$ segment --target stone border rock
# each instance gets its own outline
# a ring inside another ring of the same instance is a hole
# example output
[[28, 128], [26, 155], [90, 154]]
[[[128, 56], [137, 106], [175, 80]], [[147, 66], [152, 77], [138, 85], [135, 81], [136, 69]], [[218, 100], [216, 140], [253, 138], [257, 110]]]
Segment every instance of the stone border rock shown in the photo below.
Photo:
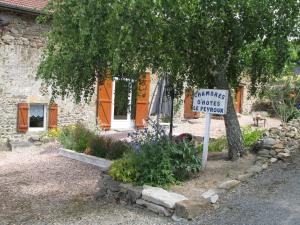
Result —
[[162, 216], [171, 217], [173, 220], [190, 219], [194, 218], [200, 215], [204, 208], [209, 207], [210, 203], [205, 198], [195, 201], [187, 199], [185, 196], [172, 192], [170, 192], [161, 188], [144, 185], [143, 187], [139, 186], [135, 186], [131, 184], [126, 184], [116, 181], [110, 176], [105, 172], [101, 173], [101, 178], [99, 182], [99, 191], [96, 197], [99, 198], [106, 198], [122, 204], [128, 204], [137, 206], [137, 207], [149, 210]]
[[70, 150], [62, 148], [60, 148], [59, 151], [59, 155], [69, 158], [73, 159], [86, 163], [94, 165], [100, 168], [102, 172], [103, 171], [108, 171], [108, 170], [112, 163], [112, 161], [108, 160], [102, 158], [84, 154], [85, 153], [80, 153]]

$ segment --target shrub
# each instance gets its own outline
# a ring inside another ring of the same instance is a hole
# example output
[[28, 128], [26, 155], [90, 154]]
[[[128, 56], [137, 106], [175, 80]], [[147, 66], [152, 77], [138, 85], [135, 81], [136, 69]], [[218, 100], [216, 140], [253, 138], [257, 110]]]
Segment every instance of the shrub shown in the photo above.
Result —
[[[170, 185], [182, 180], [199, 171], [201, 167], [201, 163], [199, 153], [197, 149], [192, 142], [185, 141], [177, 143], [172, 141], [167, 137], [161, 136], [158, 139], [157, 136], [153, 137], [148, 132], [146, 137], [144, 138], [138, 149], [130, 151], [130, 154], [126, 154], [122, 159], [114, 162], [110, 170], [110, 174], [116, 179], [125, 182], [129, 180], [134, 180], [138, 185], [142, 185], [146, 184], [156, 186], [168, 187]], [[128, 175], [126, 171], [128, 167], [130, 171]], [[132, 175], [135, 174], [135, 177]]]
[[[211, 152], [219, 152], [226, 151], [228, 148], [227, 140], [225, 136], [223, 136], [212, 140], [209, 142], [208, 151]], [[198, 148], [199, 148], [200, 152], [202, 152], [203, 148], [203, 144], [200, 144]]]
[[58, 138], [61, 134], [62, 130], [59, 128], [52, 128], [54, 129], [49, 129], [46, 135], [47, 137], [52, 138]]
[[252, 126], [246, 126], [242, 128], [243, 138], [244, 136], [244, 145], [247, 147], [249, 147], [256, 143], [262, 136], [264, 132], [264, 129], [254, 129], [250, 127]]
[[71, 126], [63, 127], [61, 132], [58, 138], [63, 147], [69, 149], [79, 152], [84, 152], [88, 146], [90, 142], [91, 139], [95, 137], [95, 134], [91, 131], [86, 128], [81, 124], [77, 124], [76, 126]]
[[227, 150], [228, 148], [227, 140], [225, 136], [223, 136], [218, 138], [217, 138], [213, 140], [209, 143], [208, 151], [211, 152], [221, 152]]
[[122, 141], [112, 141], [110, 147], [109, 151], [107, 153], [106, 158], [110, 159], [111, 160], [118, 159], [122, 157], [124, 153], [129, 152], [131, 150], [131, 146], [127, 143]]
[[175, 176], [177, 180], [183, 180], [189, 177], [193, 174], [200, 171], [201, 167], [201, 159], [200, 154], [198, 150], [195, 146], [194, 143], [188, 141], [184, 141], [176, 144], [174, 144], [174, 143], [170, 145], [171, 158], [171, 162], [173, 167], [173, 171]]
[[300, 80], [298, 76], [293, 76], [289, 75], [291, 76], [286, 76], [268, 83], [270, 84], [264, 90], [263, 96], [271, 102], [272, 107], [277, 115], [283, 122], [287, 122], [295, 118], [300, 117], [300, 113], [298, 109], [298, 105], [300, 101]]
[[170, 142], [166, 139], [162, 139], [156, 142], [147, 142], [141, 145], [141, 149], [140, 153], [136, 153], [137, 155], [136, 167], [137, 171], [137, 176], [136, 180], [139, 185], [147, 184], [149, 185], [167, 187], [171, 184], [175, 183], [176, 179], [173, 171], [174, 171], [171, 158], [170, 156], [169, 147]]
[[135, 156], [133, 152], [132, 154], [123, 155], [125, 156], [121, 159], [114, 161], [109, 171], [109, 175], [113, 177], [116, 180], [127, 183], [131, 183], [136, 181], [137, 172], [136, 169], [135, 160]]
[[96, 137], [92, 138], [89, 144], [90, 150], [91, 150], [91, 154], [98, 157], [106, 158], [112, 160], [118, 159], [122, 157], [124, 153], [128, 152], [131, 148], [129, 144], [125, 142], [121, 141], [116, 141], [108, 137], [102, 136], [94, 136]]

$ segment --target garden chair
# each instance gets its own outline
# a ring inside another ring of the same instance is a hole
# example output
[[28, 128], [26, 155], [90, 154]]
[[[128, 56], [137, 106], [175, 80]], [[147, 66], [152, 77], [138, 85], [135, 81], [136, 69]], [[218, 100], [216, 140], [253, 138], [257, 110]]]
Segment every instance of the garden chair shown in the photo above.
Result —
[[252, 116], [253, 120], [255, 126], [259, 126], [259, 122], [263, 122], [264, 126], [265, 127], [268, 114], [267, 112], [263, 111], [258, 111], [256, 112], [252, 112]]

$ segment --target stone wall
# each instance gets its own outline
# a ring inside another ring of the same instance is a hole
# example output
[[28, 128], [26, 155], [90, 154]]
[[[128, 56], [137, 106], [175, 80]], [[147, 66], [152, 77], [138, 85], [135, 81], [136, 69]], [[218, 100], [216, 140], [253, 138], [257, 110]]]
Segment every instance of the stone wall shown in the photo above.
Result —
[[[43, 32], [47, 31], [47, 26], [36, 23], [36, 17], [31, 15], [20, 14], [8, 11], [0, 10], [0, 19], [5, 22], [0, 27], [0, 119], [0, 142], [6, 142], [7, 139], [14, 140], [21, 140], [26, 139], [29, 134], [18, 134], [16, 130], [17, 126], [17, 104], [23, 102], [45, 104], [49, 104], [51, 96], [49, 94], [47, 87], [44, 86], [40, 80], [35, 80], [37, 69], [41, 59], [42, 51], [45, 41], [43, 37]], [[89, 105], [83, 103], [78, 105], [74, 104], [72, 99], [69, 98], [64, 100], [60, 99], [56, 100], [59, 110], [58, 122], [58, 126], [77, 123], [79, 120], [91, 128], [96, 128], [96, 115], [95, 96]]]
[[265, 136], [254, 145], [252, 150], [257, 154], [258, 160], [264, 163], [273, 163], [279, 160], [288, 160], [291, 156], [291, 154], [300, 148], [300, 132], [299, 128], [300, 124], [300, 119], [294, 119], [288, 123], [281, 126], [281, 128], [270, 128], [265, 134]]

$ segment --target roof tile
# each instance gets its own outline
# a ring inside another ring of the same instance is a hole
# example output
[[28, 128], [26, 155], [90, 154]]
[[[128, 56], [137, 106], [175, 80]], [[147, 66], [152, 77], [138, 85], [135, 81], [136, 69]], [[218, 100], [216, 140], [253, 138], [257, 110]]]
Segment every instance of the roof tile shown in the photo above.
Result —
[[33, 10], [40, 10], [44, 8], [47, 5], [48, 1], [49, 0], [0, 0], [0, 3], [3, 3], [14, 7], [18, 7]]

